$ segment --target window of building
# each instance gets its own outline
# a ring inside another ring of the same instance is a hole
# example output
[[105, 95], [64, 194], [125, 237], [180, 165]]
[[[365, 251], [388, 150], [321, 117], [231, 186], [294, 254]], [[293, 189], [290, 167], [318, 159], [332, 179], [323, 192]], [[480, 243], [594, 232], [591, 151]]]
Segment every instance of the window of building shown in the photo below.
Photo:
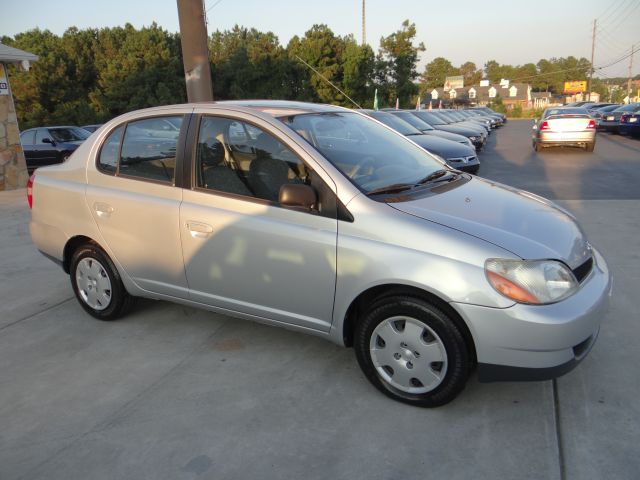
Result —
[[496, 90], [494, 87], [491, 87], [489, 90], [489, 97], [491, 98], [495, 98], [496, 96], [497, 91]]
[[474, 89], [470, 89], [469, 92], [469, 98], [471, 99], [475, 99], [476, 97], [476, 91]]

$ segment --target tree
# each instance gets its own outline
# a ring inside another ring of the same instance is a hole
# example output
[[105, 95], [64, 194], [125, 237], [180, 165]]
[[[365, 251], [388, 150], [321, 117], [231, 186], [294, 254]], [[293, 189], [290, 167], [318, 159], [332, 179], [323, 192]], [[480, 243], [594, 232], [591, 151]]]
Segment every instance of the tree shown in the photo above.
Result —
[[425, 69], [422, 75], [421, 89], [423, 92], [427, 92], [435, 88], [443, 87], [447, 76], [457, 75], [461, 72], [454, 67], [450, 61], [443, 57], [437, 57], [425, 66]]
[[180, 41], [178, 34], [170, 34], [154, 23], [149, 27], [145, 27], [137, 31], [130, 23], [122, 27], [100, 29], [97, 34], [95, 54], [95, 64], [98, 75], [96, 85], [89, 96], [93, 108], [101, 119], [108, 119], [125, 112], [146, 107], [185, 102], [186, 96]]
[[329, 103], [343, 104], [347, 101], [342, 94], [329, 84], [327, 79], [341, 88], [343, 75], [342, 61], [346, 47], [343, 39], [335, 35], [327, 25], [315, 25], [306, 32], [304, 38], [293, 37], [288, 44], [287, 49], [290, 58], [297, 61], [298, 56], [319, 72], [318, 74], [311, 69], [308, 73], [308, 78], [315, 95], [314, 100]]
[[422, 42], [415, 46], [413, 44], [416, 34], [415, 24], [405, 20], [402, 24], [402, 28], [394, 33], [380, 40], [380, 60], [386, 64], [385, 78], [391, 83], [387, 93], [393, 96], [386, 99], [390, 103], [396, 100], [392, 97], [396, 95], [402, 105], [411, 104], [418, 89], [414, 82], [419, 76], [416, 67], [419, 53], [427, 50]]
[[459, 67], [459, 72], [464, 78], [464, 85], [467, 86], [477, 85], [482, 78], [483, 74], [482, 70], [477, 69], [476, 64], [472, 62], [468, 61], [463, 64]]
[[297, 94], [290, 81], [291, 76], [297, 73], [279, 42], [278, 37], [271, 32], [264, 33], [236, 25], [231, 30], [214, 32], [209, 39], [209, 48], [215, 99], [268, 98], [296, 98]]
[[375, 65], [375, 56], [373, 51], [369, 45], [359, 45], [353, 37], [350, 36], [345, 39], [345, 47], [343, 59], [343, 86], [345, 93], [360, 105], [363, 106], [373, 97], [373, 81]]

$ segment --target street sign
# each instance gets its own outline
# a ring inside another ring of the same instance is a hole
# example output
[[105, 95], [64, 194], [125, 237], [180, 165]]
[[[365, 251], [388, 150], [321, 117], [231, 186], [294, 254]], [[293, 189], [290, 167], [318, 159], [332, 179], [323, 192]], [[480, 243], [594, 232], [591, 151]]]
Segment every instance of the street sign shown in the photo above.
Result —
[[9, 95], [9, 92], [8, 81], [5, 68], [3, 64], [0, 64], [0, 95]]

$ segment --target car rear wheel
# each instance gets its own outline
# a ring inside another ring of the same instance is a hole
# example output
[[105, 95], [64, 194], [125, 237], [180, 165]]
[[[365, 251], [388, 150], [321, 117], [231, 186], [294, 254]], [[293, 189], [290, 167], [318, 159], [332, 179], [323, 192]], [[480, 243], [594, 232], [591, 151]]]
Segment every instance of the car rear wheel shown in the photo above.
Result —
[[434, 407], [446, 404], [455, 398], [465, 386], [469, 371], [469, 354], [463, 336], [452, 320], [444, 312], [428, 302], [412, 297], [388, 297], [377, 302], [366, 312], [356, 329], [354, 346], [358, 363], [370, 382], [389, 397], [415, 406]]
[[128, 294], [122, 282], [119, 274], [112, 261], [104, 251], [95, 245], [88, 244], [82, 246], [75, 251], [71, 260], [70, 271], [70, 277], [74, 293], [80, 304], [89, 314], [101, 320], [114, 320], [124, 315], [132, 306], [134, 298]]
[[595, 143], [587, 143], [585, 146], [585, 150], [588, 152], [593, 152], [595, 147]]
[[539, 152], [541, 149], [542, 148], [540, 144], [539, 143], [534, 141], [532, 145], [534, 150], [534, 151]]

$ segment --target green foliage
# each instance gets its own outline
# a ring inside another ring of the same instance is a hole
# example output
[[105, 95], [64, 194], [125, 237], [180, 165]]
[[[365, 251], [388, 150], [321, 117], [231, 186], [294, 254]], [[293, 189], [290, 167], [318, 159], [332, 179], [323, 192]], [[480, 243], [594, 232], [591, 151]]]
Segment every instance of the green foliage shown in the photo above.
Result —
[[[381, 38], [377, 53], [369, 45], [359, 45], [352, 35], [338, 36], [326, 25], [313, 25], [302, 37], [294, 36], [285, 47], [272, 32], [262, 32], [236, 25], [230, 30], [213, 32], [208, 39], [215, 99], [271, 98], [323, 102], [352, 106], [346, 95], [363, 107], [371, 107], [376, 88], [381, 107], [393, 106], [398, 98], [402, 107], [413, 107], [418, 93], [423, 94], [443, 85], [447, 76], [462, 75], [467, 86], [477, 84], [483, 76], [495, 84], [505, 77], [513, 83], [530, 83], [534, 91], [562, 92], [565, 80], [585, 80], [591, 66], [586, 59], [574, 57], [544, 59], [518, 66], [504, 65], [490, 59], [481, 70], [471, 61], [456, 67], [444, 57], [437, 57], [427, 64], [418, 84], [416, 66], [419, 54], [425, 50], [423, 43], [415, 44], [416, 26], [406, 20], [396, 32]], [[185, 102], [186, 94], [179, 33], [170, 33], [154, 24], [137, 30], [128, 24], [123, 27], [80, 30], [72, 26], [61, 37], [46, 30], [33, 29], [11, 37], [2, 37], [2, 43], [35, 53], [41, 57], [27, 73], [10, 66], [9, 71], [21, 128], [47, 124], [81, 124], [101, 122], [125, 112], [145, 107]], [[601, 94], [603, 100], [620, 101], [626, 94], [626, 87], [610, 91], [609, 85], [622, 83], [612, 78], [609, 84], [595, 78], [591, 89]], [[490, 104], [497, 112], [507, 110], [499, 97]], [[529, 115], [529, 111], [518, 111], [517, 107], [510, 114]], [[344, 92], [346, 96], [329, 84], [328, 80]], [[311, 70], [300, 59], [311, 65], [318, 73]]]
[[3, 37], [3, 43], [34, 53], [40, 57], [28, 73], [11, 68], [10, 75], [20, 126], [24, 128], [48, 124], [81, 124], [101, 122], [128, 111], [151, 106], [184, 102], [186, 98], [179, 35], [169, 33], [155, 25], [137, 30], [127, 24], [126, 26], [99, 30], [70, 28], [60, 37], [46, 30], [35, 29], [16, 35], [14, 39]]
[[428, 92], [435, 88], [442, 87], [444, 86], [446, 76], [459, 75], [459, 70], [454, 67], [450, 61], [443, 57], [437, 57], [425, 66], [424, 74], [422, 74], [421, 89], [422, 92]]
[[497, 112], [501, 113], [506, 114], [507, 112], [506, 106], [503, 103], [502, 99], [499, 94], [493, 100], [489, 102], [488, 107]]
[[418, 87], [413, 83], [419, 76], [416, 67], [419, 53], [426, 50], [424, 44], [413, 45], [416, 34], [415, 24], [405, 20], [402, 24], [402, 28], [390, 35], [380, 40], [380, 53], [378, 59], [378, 68], [384, 73], [379, 80], [387, 84], [383, 90], [388, 104], [395, 104], [395, 98], [398, 98], [402, 106], [408, 106], [412, 101], [414, 96], [418, 91]]
[[510, 116], [514, 118], [521, 118], [523, 113], [523, 110], [521, 105], [517, 104], [512, 109], [510, 113]]

